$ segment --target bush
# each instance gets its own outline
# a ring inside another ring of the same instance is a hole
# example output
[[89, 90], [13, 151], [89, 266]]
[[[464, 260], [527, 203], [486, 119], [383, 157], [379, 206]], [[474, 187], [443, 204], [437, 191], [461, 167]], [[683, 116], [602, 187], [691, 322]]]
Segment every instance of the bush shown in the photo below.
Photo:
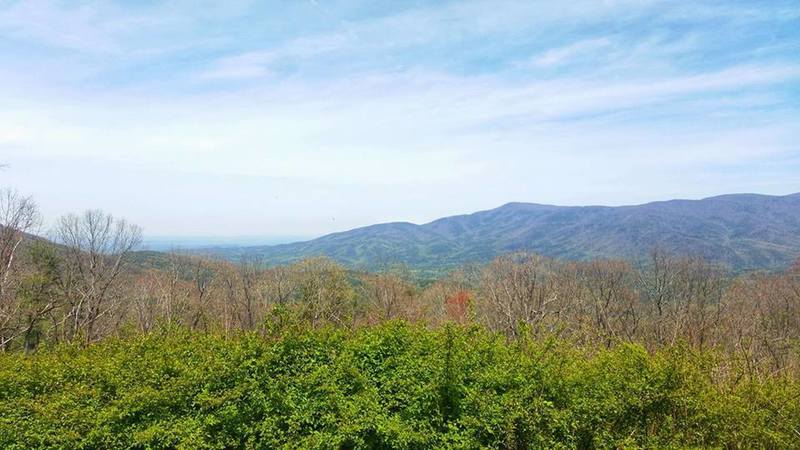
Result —
[[433, 331], [399, 321], [356, 331], [291, 329], [272, 339], [246, 333], [233, 338], [174, 329], [146, 335], [107, 340], [87, 348], [63, 346], [33, 354], [0, 354], [0, 448], [573, 448], [670, 447], [793, 448], [800, 446], [800, 389], [795, 379], [738, 379], [719, 375], [724, 362], [718, 355], [678, 346], [652, 354], [633, 344], [589, 352], [558, 341], [539, 341], [527, 338], [511, 343], [478, 327], [449, 326]]

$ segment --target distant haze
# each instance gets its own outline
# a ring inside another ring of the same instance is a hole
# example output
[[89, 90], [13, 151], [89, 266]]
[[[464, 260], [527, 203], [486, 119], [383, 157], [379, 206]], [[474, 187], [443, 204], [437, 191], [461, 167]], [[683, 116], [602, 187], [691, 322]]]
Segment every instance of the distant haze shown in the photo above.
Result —
[[250, 246], [272, 245], [296, 242], [310, 239], [314, 236], [145, 236], [140, 249], [147, 250], [164, 251], [185, 249], [186, 250], [209, 248], [220, 248]]

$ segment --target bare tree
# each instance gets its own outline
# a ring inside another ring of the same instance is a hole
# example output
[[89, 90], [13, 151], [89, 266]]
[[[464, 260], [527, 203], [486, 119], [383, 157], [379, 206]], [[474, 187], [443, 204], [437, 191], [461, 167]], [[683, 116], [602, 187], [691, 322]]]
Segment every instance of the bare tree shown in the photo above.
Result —
[[552, 272], [551, 261], [541, 256], [530, 254], [516, 254], [497, 258], [483, 270], [478, 305], [484, 319], [490, 328], [503, 332], [509, 337], [518, 337], [521, 325], [540, 325], [547, 315], [554, 311], [553, 305], [559, 298], [551, 280]]
[[5, 349], [9, 343], [21, 333], [20, 313], [21, 303], [13, 292], [12, 285], [20, 280], [14, 276], [19, 249], [27, 234], [34, 230], [40, 223], [40, 217], [37, 206], [30, 197], [25, 197], [10, 189], [1, 189], [0, 194], [0, 349]]
[[170, 252], [167, 257], [168, 263], [158, 279], [158, 287], [160, 294], [164, 319], [168, 325], [185, 323], [187, 312], [189, 310], [191, 293], [192, 289], [188, 281], [188, 261], [186, 257], [175, 252]]
[[241, 300], [239, 301], [240, 321], [243, 327], [247, 329], [253, 329], [261, 314], [262, 310], [264, 295], [262, 291], [261, 280], [263, 263], [260, 258], [252, 256], [243, 256], [238, 262], [237, 269], [238, 275], [241, 285]]
[[623, 261], [615, 261], [598, 260], [582, 264], [578, 274], [586, 300], [583, 304], [583, 313], [592, 318], [593, 325], [608, 347], [615, 341], [621, 339], [631, 340], [637, 333], [640, 318], [638, 300], [632, 288], [634, 273], [628, 264]]
[[34, 230], [40, 223], [40, 217], [37, 206], [31, 198], [23, 196], [10, 189], [1, 189], [0, 194], [0, 301], [2, 301], [7, 286], [18, 249], [26, 234]]
[[407, 280], [407, 276], [403, 276], [403, 272], [398, 273], [385, 272], [374, 275], [367, 275], [362, 278], [362, 282], [359, 287], [359, 294], [363, 298], [365, 306], [369, 309], [369, 315], [373, 321], [385, 321], [401, 317], [408, 318], [411, 312], [415, 292], [413, 286]]
[[655, 249], [651, 252], [649, 264], [640, 270], [638, 275], [637, 286], [641, 296], [643, 304], [650, 309], [649, 314], [655, 341], [658, 345], [666, 342], [667, 324], [675, 296], [676, 286], [678, 282], [678, 270], [676, 260], [661, 249]]
[[193, 287], [193, 306], [194, 310], [192, 314], [191, 327], [196, 329], [200, 327], [207, 328], [209, 324], [209, 310], [213, 299], [211, 295], [217, 280], [217, 271], [215, 270], [213, 261], [200, 256], [184, 256], [187, 266], [189, 278]]
[[111, 313], [115, 307], [114, 289], [120, 276], [123, 272], [125, 263], [130, 253], [141, 241], [141, 229], [136, 226], [98, 210], [89, 210], [80, 215], [69, 214], [61, 218], [55, 231], [55, 239], [66, 248], [66, 264], [69, 275], [70, 309], [66, 319], [70, 330], [70, 338], [74, 338], [81, 333], [85, 342], [89, 343], [98, 337], [98, 319]]
[[264, 298], [261, 280], [262, 271], [260, 261], [257, 257], [244, 256], [235, 263], [219, 263], [219, 277], [224, 297], [221, 307], [222, 311], [223, 328], [226, 332], [235, 326], [241, 329], [252, 329], [259, 320], [264, 302]]
[[673, 343], [679, 335], [699, 347], [703, 347], [713, 342], [725, 309], [724, 295], [727, 282], [721, 269], [699, 258], [687, 258], [680, 262], [679, 281], [675, 294], [677, 306], [673, 334]]
[[266, 301], [271, 305], [284, 305], [296, 294], [297, 286], [297, 279], [294, 275], [291, 267], [283, 266], [277, 266], [265, 270], [263, 278]]

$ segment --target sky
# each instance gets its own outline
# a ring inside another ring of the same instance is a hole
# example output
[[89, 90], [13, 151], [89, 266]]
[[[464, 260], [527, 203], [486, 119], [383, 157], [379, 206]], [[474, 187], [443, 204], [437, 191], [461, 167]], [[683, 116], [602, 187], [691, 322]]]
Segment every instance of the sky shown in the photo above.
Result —
[[385, 221], [425, 222], [444, 216], [493, 208], [512, 201], [573, 205], [615, 205], [743, 192], [781, 195], [800, 191], [800, 2], [610, 0], [534, 1], [183, 1], [73, 2], [0, 0], [0, 163], [0, 184], [35, 198], [48, 224], [64, 214], [96, 207], [140, 225], [147, 236], [315, 236]]

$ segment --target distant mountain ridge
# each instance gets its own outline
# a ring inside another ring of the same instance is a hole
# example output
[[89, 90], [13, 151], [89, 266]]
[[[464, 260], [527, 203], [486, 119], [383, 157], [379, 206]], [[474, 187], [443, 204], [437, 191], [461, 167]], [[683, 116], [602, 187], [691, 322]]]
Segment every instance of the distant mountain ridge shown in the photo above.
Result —
[[528, 203], [510, 203], [491, 210], [443, 218], [421, 225], [404, 222], [378, 224], [331, 234], [309, 241], [278, 245], [211, 250], [216, 254], [227, 257], [249, 254], [263, 257], [267, 263], [288, 263], [307, 257], [325, 255], [352, 267], [373, 268], [384, 264], [403, 263], [420, 268], [448, 268], [471, 262], [485, 262], [499, 255], [516, 251], [531, 251], [552, 257], [580, 260], [602, 257], [611, 258], [641, 259], [655, 246], [679, 254], [701, 256], [739, 270], [783, 267], [800, 257], [800, 193], [783, 196], [748, 194], [730, 194], [698, 200], [670, 200], [630, 206], [559, 206]]

